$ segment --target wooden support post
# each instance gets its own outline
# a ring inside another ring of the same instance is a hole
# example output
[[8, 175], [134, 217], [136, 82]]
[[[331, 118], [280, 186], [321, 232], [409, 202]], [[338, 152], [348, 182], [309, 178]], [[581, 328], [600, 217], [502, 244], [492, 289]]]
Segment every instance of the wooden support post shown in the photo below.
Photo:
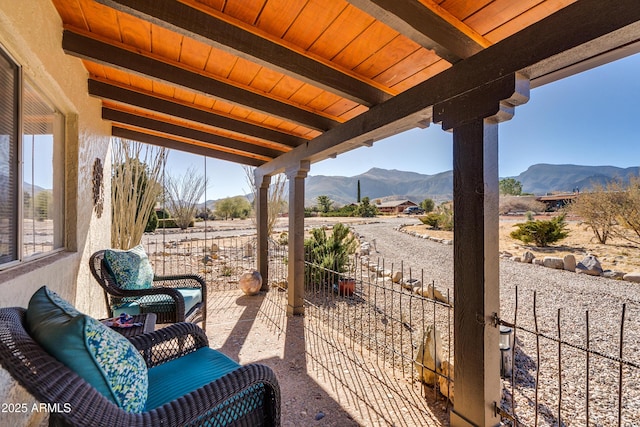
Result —
[[458, 97], [434, 106], [434, 121], [443, 123], [443, 130], [453, 129], [454, 219], [454, 338], [455, 400], [450, 417], [450, 426], [496, 426], [500, 421], [495, 409], [500, 400], [500, 368], [499, 329], [494, 323], [494, 316], [499, 315], [500, 301], [499, 293], [498, 180], [498, 122], [512, 118], [514, 106], [528, 101], [528, 80], [514, 74], [502, 78]]
[[310, 168], [310, 161], [302, 160], [299, 164], [292, 168], [287, 169], [286, 174], [289, 180], [289, 237], [288, 260], [288, 298], [287, 315], [304, 315], [304, 281], [305, 277], [304, 272], [304, 217], [305, 179]]
[[256, 193], [257, 199], [256, 203], [257, 233], [258, 237], [257, 242], [257, 268], [262, 277], [262, 282], [261, 291], [269, 291], [268, 275], [269, 273], [268, 263], [268, 241], [269, 237], [268, 232], [268, 200], [269, 188], [271, 177], [256, 174], [255, 179]]

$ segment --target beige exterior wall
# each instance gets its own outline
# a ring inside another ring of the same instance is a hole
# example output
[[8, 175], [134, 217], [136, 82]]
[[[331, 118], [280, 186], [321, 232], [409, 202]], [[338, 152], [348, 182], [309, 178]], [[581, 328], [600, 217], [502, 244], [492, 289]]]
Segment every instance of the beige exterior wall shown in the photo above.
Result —
[[[45, 284], [72, 302], [82, 311], [95, 317], [105, 316], [106, 312], [100, 286], [92, 280], [88, 266], [88, 259], [92, 252], [110, 246], [110, 186], [107, 178], [104, 189], [105, 203], [102, 217], [98, 218], [93, 209], [92, 190], [92, 170], [95, 159], [100, 157], [105, 165], [104, 177], [110, 177], [109, 146], [110, 125], [101, 119], [101, 105], [99, 100], [89, 97], [87, 91], [87, 73], [79, 59], [65, 55], [61, 47], [62, 33], [62, 22], [50, 0], [0, 0], [0, 43], [23, 68], [23, 73], [33, 81], [66, 116], [65, 171], [65, 194], [66, 250], [55, 255], [0, 272], [0, 306], [26, 306], [33, 292]], [[29, 403], [34, 402], [25, 391], [14, 383], [6, 371], [0, 368], [0, 403]], [[37, 424], [44, 414], [30, 412], [24, 415], [0, 413], [0, 425], [20, 425]]]

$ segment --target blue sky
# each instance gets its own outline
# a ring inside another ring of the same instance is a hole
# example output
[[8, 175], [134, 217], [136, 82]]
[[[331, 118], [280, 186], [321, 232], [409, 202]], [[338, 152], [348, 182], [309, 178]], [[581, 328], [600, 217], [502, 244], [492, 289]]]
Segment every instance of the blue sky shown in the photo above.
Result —
[[[608, 165], [621, 167], [640, 166], [640, 54], [632, 56], [532, 90], [529, 102], [517, 108], [513, 119], [499, 125], [499, 171], [501, 177], [516, 176], [535, 163], [594, 165]], [[375, 167], [433, 174], [452, 169], [452, 135], [441, 130], [439, 125], [432, 124], [428, 129], [415, 129], [375, 143], [371, 148], [364, 147], [312, 165], [310, 175], [355, 176]], [[216, 199], [250, 192], [242, 166], [214, 159], [206, 159], [208, 182], [206, 199]], [[179, 175], [190, 165], [204, 168], [205, 158], [172, 150], [169, 156], [166, 172]]]

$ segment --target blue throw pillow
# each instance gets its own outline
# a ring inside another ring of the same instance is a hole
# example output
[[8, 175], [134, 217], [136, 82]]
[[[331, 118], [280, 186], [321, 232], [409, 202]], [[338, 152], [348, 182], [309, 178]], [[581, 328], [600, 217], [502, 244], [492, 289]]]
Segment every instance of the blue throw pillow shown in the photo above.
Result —
[[80, 313], [67, 302], [45, 287], [41, 287], [30, 300], [26, 316], [27, 327], [32, 338], [54, 357], [82, 377], [108, 399], [129, 412], [142, 412], [145, 408], [148, 389], [148, 376], [146, 364], [140, 354], [127, 339], [90, 317]]
[[152, 285], [154, 274], [151, 265], [142, 245], [141, 244], [129, 250], [113, 250], [111, 249], [105, 250], [104, 255], [105, 264], [108, 270], [113, 276], [118, 286], [123, 289], [130, 290], [149, 289]]

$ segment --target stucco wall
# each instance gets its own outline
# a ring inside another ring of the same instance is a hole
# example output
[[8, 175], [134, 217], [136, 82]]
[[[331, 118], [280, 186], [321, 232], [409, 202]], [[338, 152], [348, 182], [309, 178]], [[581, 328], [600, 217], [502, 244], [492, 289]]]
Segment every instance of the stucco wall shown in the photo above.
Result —
[[[102, 217], [98, 218], [93, 208], [92, 191], [92, 170], [95, 159], [100, 157], [105, 165], [104, 177], [109, 177], [109, 124], [101, 120], [101, 106], [99, 101], [87, 95], [87, 73], [79, 59], [65, 55], [61, 47], [62, 22], [50, 0], [0, 0], [0, 44], [23, 66], [23, 73], [35, 82], [67, 117], [65, 153], [65, 191], [66, 251], [38, 261], [0, 272], [0, 306], [26, 306], [32, 293], [44, 283], [72, 302], [83, 312], [98, 317], [106, 315], [101, 289], [91, 278], [87, 261], [93, 251], [110, 246], [110, 208], [109, 201], [110, 187], [107, 178], [104, 189], [105, 205]], [[29, 396], [11, 380], [6, 371], [0, 369], [0, 403], [30, 403]], [[43, 414], [29, 413], [20, 415], [0, 413], [0, 425], [23, 425], [39, 421]]]

